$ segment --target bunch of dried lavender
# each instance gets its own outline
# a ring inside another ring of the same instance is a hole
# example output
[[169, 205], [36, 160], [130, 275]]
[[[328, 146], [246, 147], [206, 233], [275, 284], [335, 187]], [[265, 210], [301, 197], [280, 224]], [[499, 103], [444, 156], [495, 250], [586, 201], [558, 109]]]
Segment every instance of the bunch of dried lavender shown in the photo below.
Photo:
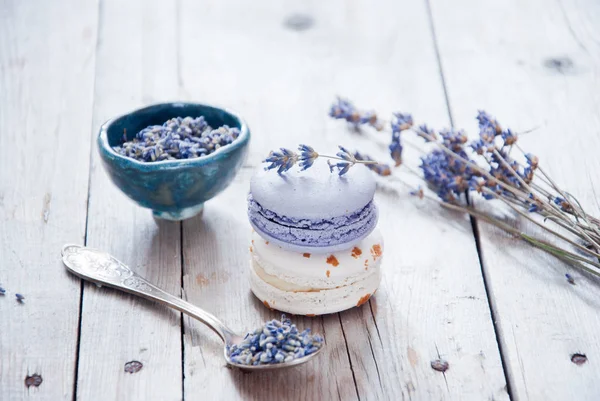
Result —
[[[523, 151], [518, 144], [518, 134], [508, 129], [503, 129], [497, 120], [484, 111], [479, 111], [477, 118], [479, 125], [479, 138], [469, 143], [467, 135], [461, 130], [447, 129], [436, 132], [425, 125], [415, 127], [411, 114], [396, 113], [390, 123], [391, 139], [389, 147], [390, 155], [396, 166], [402, 166], [425, 181], [427, 188], [414, 188], [411, 194], [435, 200], [447, 208], [468, 213], [478, 219], [494, 225], [525, 240], [529, 243], [576, 265], [593, 274], [600, 276], [600, 220], [588, 214], [574, 196], [559, 187], [541, 167], [537, 156]], [[521, 231], [488, 213], [472, 207], [466, 199], [474, 194], [480, 194], [485, 200], [496, 199], [505, 204], [516, 213], [532, 222], [573, 248], [559, 246]], [[357, 109], [348, 100], [338, 99], [330, 109], [330, 117], [345, 120], [355, 127], [369, 126], [381, 132], [387, 124], [373, 112], [364, 112]], [[420, 172], [402, 164], [402, 136], [406, 133], [412, 133], [422, 138], [432, 149], [422, 154]], [[532, 213], [543, 217], [544, 223], [534, 218]], [[427, 194], [427, 190], [433, 191], [438, 199]], [[389, 167], [384, 173], [380, 175], [390, 175]], [[367, 156], [360, 156], [365, 160], [373, 160]], [[374, 165], [370, 166], [376, 172], [380, 171]]]

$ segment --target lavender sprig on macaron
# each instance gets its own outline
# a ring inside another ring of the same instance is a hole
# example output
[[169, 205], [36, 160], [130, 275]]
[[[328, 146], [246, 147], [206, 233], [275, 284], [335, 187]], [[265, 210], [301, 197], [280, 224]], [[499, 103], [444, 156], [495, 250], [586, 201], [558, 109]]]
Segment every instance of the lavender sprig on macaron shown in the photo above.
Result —
[[[302, 144], [298, 146], [299, 153], [281, 147], [279, 151], [271, 151], [269, 155], [263, 162], [269, 164], [264, 170], [276, 169], [279, 175], [291, 169], [294, 165], [298, 164], [301, 172], [312, 167], [317, 158], [327, 158], [330, 172], [338, 171], [338, 175], [342, 176], [348, 172], [350, 168], [357, 164], [361, 164], [365, 165], [370, 169], [380, 175], [390, 175], [390, 169], [388, 165], [379, 163], [366, 156], [364, 156], [357, 152], [352, 153], [342, 146], [339, 146], [340, 151], [334, 156], [321, 154], [317, 152], [310, 146]], [[329, 160], [336, 160], [337, 162], [333, 163]]]

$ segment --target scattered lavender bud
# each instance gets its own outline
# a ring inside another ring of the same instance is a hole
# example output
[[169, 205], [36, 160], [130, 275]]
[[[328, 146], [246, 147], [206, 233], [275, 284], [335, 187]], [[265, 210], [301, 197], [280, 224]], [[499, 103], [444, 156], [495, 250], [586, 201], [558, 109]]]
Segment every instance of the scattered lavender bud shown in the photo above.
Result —
[[274, 320], [267, 322], [261, 327], [251, 332], [247, 333], [244, 339], [241, 343], [231, 346], [228, 352], [231, 362], [243, 365], [253, 365], [274, 364], [291, 361], [317, 352], [323, 346], [323, 338], [318, 335], [312, 335], [309, 328], [300, 333], [295, 325], [290, 322], [292, 321], [283, 314], [281, 320]]
[[587, 362], [587, 356], [584, 354], [576, 353], [571, 356], [571, 361], [577, 365], [582, 365]]
[[565, 276], [568, 282], [569, 283], [573, 285], [575, 285], [575, 281], [573, 277], [568, 273], [566, 273]]
[[4, 288], [0, 287], [0, 295], [4, 295], [6, 294], [6, 290]]
[[416, 190], [410, 191], [410, 195], [418, 197], [419, 199], [423, 199], [424, 197], [424, 192], [422, 187], [420, 185]]
[[21, 303], [24, 303], [25, 298], [22, 294], [16, 293], [15, 296], [16, 296], [16, 300]]
[[443, 373], [444, 372], [449, 368], [449, 364], [447, 361], [439, 359], [432, 361], [431, 362], [431, 367], [435, 370]]
[[215, 129], [208, 125], [203, 116], [195, 118], [191, 117], [178, 117], [170, 119], [162, 125], [149, 126], [139, 131], [133, 139], [128, 141], [125, 135], [122, 144], [113, 148], [118, 154], [145, 162], [150, 162], [204, 157], [212, 153], [221, 147], [231, 144], [240, 134], [239, 130], [225, 125]]
[[141, 362], [137, 361], [133, 360], [135, 361], [130, 361], [125, 364], [124, 367], [124, 371], [131, 374], [139, 372], [143, 367], [143, 365]]

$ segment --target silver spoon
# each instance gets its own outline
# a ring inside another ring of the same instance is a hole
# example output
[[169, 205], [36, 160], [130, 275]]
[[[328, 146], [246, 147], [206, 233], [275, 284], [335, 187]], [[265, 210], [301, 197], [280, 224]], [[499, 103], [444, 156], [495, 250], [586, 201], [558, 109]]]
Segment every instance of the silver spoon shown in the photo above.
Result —
[[202, 322], [216, 332], [225, 343], [224, 352], [225, 359], [229, 365], [245, 370], [266, 370], [286, 368], [299, 365], [307, 362], [318, 354], [323, 347], [309, 355], [286, 362], [260, 365], [243, 365], [231, 361], [228, 351], [231, 346], [240, 343], [244, 337], [235, 333], [213, 315], [179, 298], [168, 293], [152, 284], [134, 272], [127, 266], [106, 252], [78, 245], [66, 244], [62, 250], [62, 258], [65, 265], [70, 272], [81, 278], [92, 282], [98, 285], [104, 285], [148, 299], [155, 301], [184, 313]]

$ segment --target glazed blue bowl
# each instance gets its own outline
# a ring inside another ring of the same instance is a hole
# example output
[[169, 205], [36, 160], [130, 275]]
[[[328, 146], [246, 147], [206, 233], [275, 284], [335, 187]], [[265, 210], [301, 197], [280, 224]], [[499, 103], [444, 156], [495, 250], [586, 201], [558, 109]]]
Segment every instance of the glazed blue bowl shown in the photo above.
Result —
[[[192, 217], [202, 211], [204, 202], [216, 196], [230, 184], [245, 160], [250, 136], [249, 128], [241, 117], [231, 111], [207, 105], [194, 103], [162, 103], [143, 108], [110, 120], [101, 127], [97, 141], [100, 155], [104, 165], [111, 179], [122, 192], [141, 206], [152, 210], [156, 217], [171, 220], [181, 220]], [[222, 147], [209, 155], [198, 158], [152, 162], [143, 162], [117, 154], [113, 147], [122, 144], [124, 135], [130, 140], [142, 129], [151, 125], [161, 125], [173, 117], [195, 117], [204, 116], [209, 125], [215, 128], [225, 125], [238, 128], [241, 134], [230, 144]]]

